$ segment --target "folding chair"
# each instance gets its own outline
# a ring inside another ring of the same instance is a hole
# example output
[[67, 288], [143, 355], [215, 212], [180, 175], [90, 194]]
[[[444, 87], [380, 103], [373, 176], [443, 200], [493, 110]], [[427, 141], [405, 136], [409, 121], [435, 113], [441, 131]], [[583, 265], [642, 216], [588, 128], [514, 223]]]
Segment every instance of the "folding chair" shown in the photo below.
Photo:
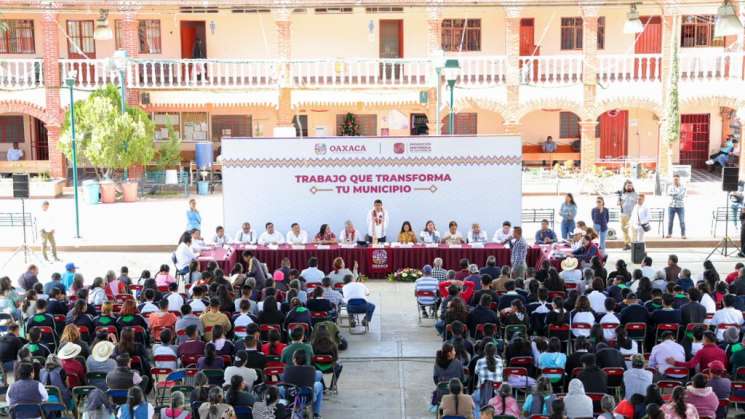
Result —
[[252, 411], [252, 407], [249, 405], [234, 405], [233, 408], [237, 419], [251, 419], [253, 418]]
[[224, 371], [215, 369], [205, 369], [200, 371], [208, 377], [208, 383], [211, 385], [221, 386], [224, 381]]
[[508, 367], [523, 367], [528, 368], [534, 366], [534, 358], [531, 356], [519, 356], [517, 357], [512, 357], [508, 362]]
[[277, 324], [261, 324], [260, 326], [259, 324], [260, 339], [264, 342], [268, 341], [268, 334], [271, 330], [275, 330], [281, 334], [282, 330], [282, 329], [281, 325]]
[[672, 394], [673, 389], [681, 385], [681, 381], [672, 380], [664, 379], [666, 380], [661, 380], [656, 383], [660, 391], [661, 396], [664, 401], [670, 401]]
[[[418, 320], [418, 324], [422, 324], [422, 310], [429, 310], [431, 314], [431, 318], [437, 319], [437, 312], [436, 308], [437, 304], [437, 292], [430, 290], [415, 290], [415, 297], [417, 305]], [[429, 304], [425, 304], [421, 303], [420, 298], [432, 299], [433, 302]]]
[[314, 355], [312, 358], [312, 362], [316, 369], [323, 374], [332, 374], [331, 383], [329, 387], [329, 391], [334, 394], [338, 394], [337, 383], [338, 377], [336, 371], [337, 365], [335, 361], [331, 355]]
[[183, 354], [180, 359], [182, 367], [196, 366], [198, 360], [201, 355], [193, 354]]
[[733, 381], [731, 384], [731, 393], [729, 398], [730, 402], [735, 405], [735, 408], [737, 408], [738, 404], [742, 404], [745, 403], [745, 381]]
[[281, 377], [284, 371], [284, 366], [270, 366], [272, 367], [267, 367], [263, 369], [264, 383], [267, 385], [278, 385], [281, 381]]
[[551, 381], [553, 388], [557, 387], [563, 390], [564, 384], [564, 378], [565, 370], [562, 368], [543, 368], [540, 373], [544, 376], [559, 376], [554, 378], [550, 378], [550, 383]]
[[[570, 326], [571, 330], [570, 337], [571, 340], [575, 340], [576, 338], [575, 332], [579, 332], [583, 331], [590, 332], [592, 328], [592, 325], [588, 323], [572, 323]], [[572, 350], [573, 352], [573, 348], [571, 348]]]
[[562, 344], [562, 348], [568, 348], [570, 340], [570, 326], [567, 324], [549, 324], [547, 334], [548, 338], [555, 337], [559, 339]]
[[82, 340], [86, 342], [90, 342], [92, 341], [90, 333], [90, 331], [87, 326], [81, 325], [77, 325]]
[[659, 343], [662, 339], [661, 337], [663, 333], [668, 332], [672, 332], [676, 340], [678, 337], [678, 333], [680, 325], [676, 323], [662, 323], [657, 325], [655, 332], [655, 344]]
[[493, 323], [480, 323], [476, 325], [474, 339], [481, 339], [484, 335], [484, 330], [487, 324], [488, 325], [492, 325], [496, 331], [498, 327], [497, 324]]
[[45, 389], [47, 392], [49, 397], [48, 401], [52, 403], [63, 402], [61, 390], [56, 386], [49, 385], [45, 385]]
[[81, 418], [86, 399], [89, 393], [98, 388], [93, 385], [88, 385], [86, 386], [77, 386], [72, 388], [72, 395], [75, 406], [76, 414]]
[[10, 415], [11, 419], [16, 419], [39, 418], [44, 418], [44, 413], [41, 406], [37, 404], [17, 404], [10, 407]]
[[509, 341], [514, 334], [518, 333], [527, 338], [527, 326], [523, 324], [512, 324], [504, 327], [503, 338], [505, 341]]
[[120, 390], [110, 389], [106, 391], [108, 396], [115, 405], [119, 406], [125, 404], [127, 401], [127, 397], [128, 390]]
[[644, 353], [644, 343], [646, 338], [647, 324], [645, 323], [638, 322], [636, 323], [626, 323], [624, 327], [626, 331], [629, 338], [637, 342], [642, 354]]
[[[369, 332], [369, 322], [363, 321], [367, 311], [367, 301], [360, 298], [358, 299], [351, 299], [347, 302], [346, 307], [347, 314], [350, 318], [349, 331], [350, 334], [361, 335]], [[356, 332], [355, 329], [357, 324], [362, 324], [364, 327], [362, 332]]]
[[603, 368], [603, 370], [607, 376], [607, 388], [615, 390], [615, 396], [618, 401], [622, 398], [621, 390], [623, 385], [623, 380], [624, 368]]
[[41, 337], [40, 341], [48, 346], [51, 351], [55, 352], [57, 347], [57, 343], [55, 333], [51, 327], [47, 326], [34, 326], [30, 329], [37, 329], [41, 332]]
[[168, 388], [176, 383], [172, 382], [169, 383], [167, 379], [168, 375], [172, 373], [172, 369], [168, 368], [161, 368], [155, 367], [150, 369], [151, 375], [154, 381], [154, 386], [156, 390], [156, 404], [160, 405], [165, 403], [166, 395]]
[[[503, 377], [505, 381], [509, 381], [509, 377], [513, 375], [524, 378], [525, 380], [525, 388], [520, 388], [516, 386], [513, 386], [513, 394], [516, 400], [521, 392], [524, 396], [530, 389], [528, 382], [528, 369], [524, 367], [507, 367], [503, 369]], [[515, 380], [512, 380], [513, 383], [519, 383]]]
[[593, 411], [594, 415], [598, 415], [603, 413], [601, 412], [603, 412], [601, 408], [600, 403], [604, 395], [606, 394], [602, 393], [585, 393], [592, 399], [593, 405]]
[[680, 367], [670, 367], [665, 370], [664, 375], [665, 379], [670, 380], [677, 380], [680, 384], [684, 384], [690, 376], [690, 371], [688, 368]]
[[[68, 419], [73, 419], [72, 412], [70, 412], [63, 402], [47, 402], [40, 404], [45, 418]], [[64, 414], [69, 413], [69, 416]]]
[[310, 338], [311, 330], [310, 325], [306, 323], [288, 323], [287, 328], [288, 332], [292, 331], [294, 329], [297, 327], [301, 327], [303, 329], [304, 333], [304, 339], [307, 340]]

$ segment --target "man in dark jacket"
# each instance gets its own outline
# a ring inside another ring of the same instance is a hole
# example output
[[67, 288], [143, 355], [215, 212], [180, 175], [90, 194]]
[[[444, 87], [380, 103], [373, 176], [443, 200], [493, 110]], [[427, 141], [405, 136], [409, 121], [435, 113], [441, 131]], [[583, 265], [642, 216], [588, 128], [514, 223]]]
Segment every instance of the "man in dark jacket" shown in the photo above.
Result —
[[478, 324], [489, 323], [499, 324], [497, 315], [490, 307], [492, 300], [491, 296], [487, 294], [483, 294], [478, 305], [468, 314], [467, 323], [471, 337], [476, 337], [476, 328]]
[[482, 274], [480, 279], [481, 283], [481, 288], [474, 293], [469, 302], [468, 302], [470, 306], [475, 307], [480, 303], [482, 295], [487, 295], [491, 296], [492, 301], [498, 301], [499, 297], [497, 293], [489, 287], [489, 286], [493, 279], [490, 275], [486, 274]]
[[582, 367], [582, 359], [585, 355], [589, 354], [589, 350], [591, 346], [590, 342], [584, 337], [578, 337], [574, 342], [574, 350], [567, 358], [565, 365], [565, 371], [568, 376], [572, 378], [573, 369]]
[[685, 327], [691, 323], [703, 323], [706, 317], [706, 308], [698, 302], [701, 297], [701, 293], [697, 288], [693, 287], [688, 290], [688, 296], [689, 302], [681, 307], [682, 326]]
[[620, 312], [619, 319], [622, 324], [633, 323], [647, 323], [649, 320], [649, 311], [645, 307], [640, 304], [634, 293], [627, 295], [626, 302], [629, 304]]
[[492, 255], [487, 257], [486, 266], [481, 269], [480, 272], [483, 276], [485, 274], [490, 276], [492, 279], [500, 276], [501, 272], [500, 268], [497, 264], [496, 257]]
[[24, 290], [27, 291], [31, 290], [35, 284], [39, 282], [37, 275], [38, 275], [38, 267], [32, 264], [28, 266], [27, 271], [22, 274], [18, 280], [19, 283]]
[[290, 385], [313, 390], [313, 405], [314, 417], [319, 417], [321, 409], [321, 405], [323, 398], [323, 385], [320, 380], [320, 373], [317, 373], [314, 367], [307, 365], [307, 355], [303, 349], [299, 349], [293, 353], [292, 359], [293, 365], [285, 368], [282, 377], [282, 382]]
[[596, 363], [596, 356], [593, 354], [587, 354], [582, 357], [583, 369], [577, 378], [583, 383], [586, 393], [599, 393], [603, 394], [607, 393], [607, 374], [598, 367]]
[[597, 345], [596, 352], [596, 362], [598, 367], [602, 369], [605, 368], [621, 368], [626, 369], [625, 359], [618, 349], [611, 347], [602, 342]]

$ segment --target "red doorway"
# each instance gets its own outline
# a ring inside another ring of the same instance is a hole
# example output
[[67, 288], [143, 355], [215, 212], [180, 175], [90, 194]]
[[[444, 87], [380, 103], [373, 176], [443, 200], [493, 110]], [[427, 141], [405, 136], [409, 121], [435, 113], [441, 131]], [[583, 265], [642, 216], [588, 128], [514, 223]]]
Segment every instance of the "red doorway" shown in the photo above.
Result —
[[[535, 45], [535, 23], [533, 18], [522, 18], [520, 21], [520, 56], [523, 57], [536, 56], [540, 55], [540, 47]], [[535, 82], [537, 78], [538, 72], [538, 67], [537, 62], [533, 61], [531, 63], [533, 70], [533, 74], [532, 78]], [[522, 69], [523, 60], [520, 60], [520, 66]]]
[[47, 131], [45, 124], [41, 120], [34, 118], [34, 128], [36, 136], [32, 138], [33, 158], [36, 160], [49, 160], [48, 140], [48, 136]]
[[681, 116], [680, 160], [680, 164], [685, 165], [690, 165], [694, 168], [702, 168], [706, 167], [705, 162], [709, 157], [710, 114], [687, 114]]
[[612, 110], [602, 114], [599, 118], [599, 125], [598, 125], [600, 141], [600, 151], [599, 155], [601, 159], [614, 158], [623, 158], [627, 156], [628, 142], [628, 110]]
[[[644, 26], [644, 31], [638, 35], [635, 44], [635, 54], [661, 54], [662, 32], [662, 22], [660, 16], [645, 16], [640, 18]], [[634, 65], [635, 69], [634, 80], [654, 80], [659, 77], [660, 67], [660, 61], [658, 58], [646, 57], [640, 57], [635, 59]]]
[[[394, 59], [403, 58], [404, 49], [403, 46], [403, 20], [379, 20], [379, 58], [386, 59]], [[380, 77], [385, 80], [398, 79], [401, 77], [402, 69], [399, 64], [387, 63], [380, 63]]]
[[[203, 59], [207, 57], [206, 33], [205, 21], [180, 21], [180, 28], [181, 52], [181, 58], [186, 59]], [[203, 63], [192, 63], [183, 65], [183, 77], [191, 81], [201, 80], [203, 76], [206, 76], [206, 65]], [[197, 46], [197, 40], [201, 42]]]

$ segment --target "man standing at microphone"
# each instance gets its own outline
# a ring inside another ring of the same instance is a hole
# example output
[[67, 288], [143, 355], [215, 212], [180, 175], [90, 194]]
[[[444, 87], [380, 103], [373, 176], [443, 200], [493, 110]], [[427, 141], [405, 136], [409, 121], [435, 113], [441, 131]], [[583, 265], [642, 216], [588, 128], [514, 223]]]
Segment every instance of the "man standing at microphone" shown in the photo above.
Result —
[[374, 205], [367, 215], [367, 219], [368, 233], [366, 238], [366, 242], [374, 244], [386, 242], [386, 231], [389, 221], [388, 211], [383, 208], [382, 200], [378, 199], [374, 201]]

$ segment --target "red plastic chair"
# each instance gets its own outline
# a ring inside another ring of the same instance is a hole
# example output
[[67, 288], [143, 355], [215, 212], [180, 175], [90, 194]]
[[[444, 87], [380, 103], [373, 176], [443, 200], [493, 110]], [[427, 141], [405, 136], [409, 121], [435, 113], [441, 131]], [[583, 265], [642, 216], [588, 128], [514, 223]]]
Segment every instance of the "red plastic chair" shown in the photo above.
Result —
[[267, 385], [278, 385], [281, 381], [281, 377], [284, 371], [284, 366], [273, 366], [269, 367], [263, 368], [264, 382]]
[[305, 323], [289, 323], [287, 326], [287, 330], [290, 331], [298, 327], [302, 328], [304, 332], [304, 336], [309, 339], [311, 329], [309, 324]]
[[675, 379], [679, 376], [681, 376], [680, 380], [685, 380], [690, 375], [690, 371], [688, 368], [680, 367], [671, 367], [666, 369], [664, 375], [669, 378], [671, 377]]
[[191, 365], [196, 366], [198, 360], [201, 355], [199, 354], [183, 354], [180, 359], [182, 366], [186, 367], [193, 366]]
[[484, 336], [484, 331], [486, 324], [490, 324], [494, 326], [495, 330], [498, 328], [496, 324], [492, 323], [480, 323], [476, 325], [474, 339], [479, 339]]
[[603, 368], [603, 370], [607, 376], [607, 387], [610, 389], [614, 389], [616, 393], [616, 396], [619, 400], [621, 396], [620, 392], [622, 388], [623, 382], [624, 368]]
[[736, 409], [738, 404], [745, 403], [745, 381], [735, 381], [731, 383], [731, 394], [729, 398], [730, 402], [735, 404]]
[[531, 356], [521, 356], [517, 357], [512, 357], [509, 361], [509, 367], [523, 367], [528, 368], [534, 366], [534, 358]]
[[655, 333], [655, 342], [658, 343], [661, 341], [661, 335], [666, 332], [672, 332], [675, 337], [677, 338], [680, 325], [676, 323], [662, 323], [657, 325]]

